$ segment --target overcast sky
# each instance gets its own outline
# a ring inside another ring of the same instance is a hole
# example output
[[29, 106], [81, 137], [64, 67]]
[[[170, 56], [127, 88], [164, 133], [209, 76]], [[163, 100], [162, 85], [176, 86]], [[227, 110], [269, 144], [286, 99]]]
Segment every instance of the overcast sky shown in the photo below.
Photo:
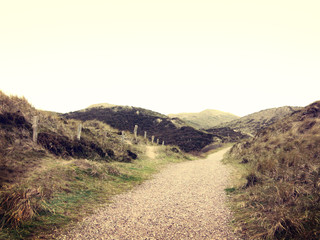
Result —
[[320, 99], [320, 0], [117, 0], [7, 0], [0, 0], [0, 89], [7, 93], [26, 97], [32, 105], [41, 109], [62, 112], [78, 110], [97, 103], [109, 103], [142, 107], [163, 113], [196, 112], [206, 109], [215, 109], [233, 113], [240, 116], [268, 108], [287, 105], [303, 106]]

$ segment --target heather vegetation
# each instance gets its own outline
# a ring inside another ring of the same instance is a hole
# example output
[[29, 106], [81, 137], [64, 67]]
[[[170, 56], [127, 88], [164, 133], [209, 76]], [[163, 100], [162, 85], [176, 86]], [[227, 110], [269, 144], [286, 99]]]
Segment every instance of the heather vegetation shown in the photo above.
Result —
[[[288, 107], [264, 111], [233, 121], [227, 126], [211, 128], [206, 131], [194, 128], [178, 118], [172, 118], [146, 109], [108, 105], [95, 105], [87, 109], [63, 115], [56, 113], [36, 110], [23, 98], [8, 96], [0, 91], [0, 239], [25, 239], [37, 236], [45, 238], [55, 228], [60, 229], [81, 219], [109, 201], [111, 196], [127, 190], [147, 179], [168, 163], [185, 161], [194, 158], [184, 152], [200, 156], [205, 156], [230, 142], [239, 142], [233, 146], [225, 161], [238, 169], [233, 173], [234, 185], [226, 190], [230, 197], [235, 216], [235, 226], [245, 239], [320, 239], [320, 101], [301, 109]], [[36, 115], [39, 119], [37, 142], [33, 138], [33, 119]], [[132, 133], [135, 125], [139, 125], [137, 138]], [[78, 137], [78, 129], [81, 124], [81, 138]], [[151, 144], [151, 136], [155, 136], [155, 142]], [[160, 145], [155, 143], [158, 138]], [[164, 140], [165, 146], [161, 145]]]
[[248, 139], [250, 136], [239, 131], [236, 131], [232, 129], [229, 127], [219, 127], [215, 128], [206, 129], [207, 132], [212, 134], [222, 142], [232, 142], [234, 143], [244, 139]]
[[236, 224], [244, 235], [246, 239], [320, 239], [320, 102], [316, 102], [306, 107], [293, 113], [287, 117], [260, 131], [253, 139], [237, 144], [232, 148], [228, 157], [225, 161], [237, 166], [238, 171], [235, 175], [235, 186], [231, 194], [236, 218]]
[[[113, 195], [129, 189], [147, 179], [167, 163], [183, 161], [189, 158], [176, 147], [155, 146], [156, 159], [148, 158], [145, 147], [152, 144], [142, 137], [135, 138], [130, 132], [125, 132], [124, 138], [118, 130], [106, 124], [95, 120], [82, 122], [74, 119], [66, 119], [55, 113], [36, 110], [23, 98], [7, 96], [0, 92], [0, 234], [0, 239], [25, 239], [37, 236], [45, 236], [56, 228], [62, 228], [68, 224], [79, 220], [103, 204], [107, 203]], [[32, 120], [34, 116], [39, 116], [39, 132], [37, 142], [33, 142], [33, 135]], [[77, 140], [77, 130], [80, 123], [82, 124], [81, 138]]]
[[106, 107], [97, 105], [87, 109], [66, 114], [64, 116], [69, 119], [76, 119], [84, 121], [91, 120], [97, 120], [105, 123], [119, 130], [132, 131], [137, 124], [139, 126], [137, 135], [144, 136], [145, 131], [147, 132], [147, 136], [150, 141], [153, 135], [161, 144], [163, 140], [166, 144], [179, 146], [184, 152], [196, 152], [213, 142], [213, 135], [209, 133], [194, 128], [177, 118], [172, 119], [162, 114], [141, 108], [121, 106], [110, 106]]

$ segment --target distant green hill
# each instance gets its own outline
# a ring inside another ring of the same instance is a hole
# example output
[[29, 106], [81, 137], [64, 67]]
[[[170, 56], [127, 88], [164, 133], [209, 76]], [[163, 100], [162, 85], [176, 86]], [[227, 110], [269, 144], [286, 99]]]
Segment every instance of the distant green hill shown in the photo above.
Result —
[[239, 119], [239, 117], [233, 114], [216, 110], [214, 110], [208, 109], [198, 113], [187, 113], [169, 114], [168, 116], [172, 118], [179, 118], [181, 119], [190, 125], [196, 128], [201, 129], [208, 129], [216, 126], [223, 123], [231, 121], [237, 119]]

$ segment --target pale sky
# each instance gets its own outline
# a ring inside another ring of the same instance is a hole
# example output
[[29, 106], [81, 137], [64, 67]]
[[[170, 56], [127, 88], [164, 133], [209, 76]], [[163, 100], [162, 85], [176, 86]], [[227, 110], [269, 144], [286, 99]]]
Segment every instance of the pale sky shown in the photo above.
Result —
[[26, 97], [36, 108], [60, 112], [75, 111], [97, 103], [108, 103], [141, 107], [164, 113], [197, 112], [207, 109], [215, 109], [232, 113], [241, 116], [268, 108], [287, 105], [296, 106], [304, 106], [320, 99], [320, 0], [137, 0], [0, 0], [0, 89], [6, 93]]

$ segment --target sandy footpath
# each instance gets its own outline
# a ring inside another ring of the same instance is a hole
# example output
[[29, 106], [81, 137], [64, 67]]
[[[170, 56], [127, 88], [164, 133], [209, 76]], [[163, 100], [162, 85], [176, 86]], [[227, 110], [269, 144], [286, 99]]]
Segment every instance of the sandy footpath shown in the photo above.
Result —
[[57, 239], [123, 239], [237, 239], [228, 225], [231, 218], [230, 210], [225, 206], [226, 200], [226, 196], [224, 190], [227, 185], [230, 172], [227, 167], [220, 162], [227, 148], [211, 155], [206, 159], [174, 164], [163, 170], [151, 180], [145, 182], [131, 191], [114, 197], [113, 202], [104, 208], [100, 209], [93, 215], [86, 218], [74, 228], [54, 238]]

